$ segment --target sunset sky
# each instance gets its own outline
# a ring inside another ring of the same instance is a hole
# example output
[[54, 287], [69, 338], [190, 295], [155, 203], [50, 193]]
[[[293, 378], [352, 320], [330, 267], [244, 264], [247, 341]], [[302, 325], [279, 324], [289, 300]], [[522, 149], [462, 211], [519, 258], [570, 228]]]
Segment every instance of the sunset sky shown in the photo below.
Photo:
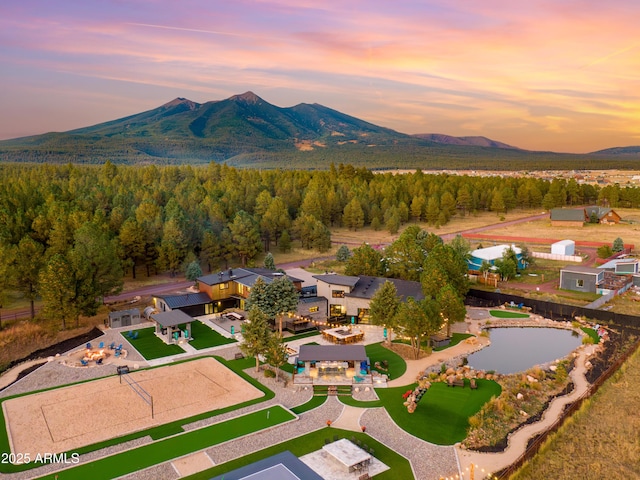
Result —
[[640, 1], [534, 0], [355, 0], [181, 0], [20, 0], [0, 3], [0, 139], [79, 128], [151, 109], [180, 96], [200, 103], [224, 98], [250, 90], [276, 106], [287, 107], [300, 103], [318, 103], [373, 123], [407, 133], [443, 133], [456, 136], [481, 135], [522, 148], [566, 152], [587, 152], [615, 146], [640, 145]]

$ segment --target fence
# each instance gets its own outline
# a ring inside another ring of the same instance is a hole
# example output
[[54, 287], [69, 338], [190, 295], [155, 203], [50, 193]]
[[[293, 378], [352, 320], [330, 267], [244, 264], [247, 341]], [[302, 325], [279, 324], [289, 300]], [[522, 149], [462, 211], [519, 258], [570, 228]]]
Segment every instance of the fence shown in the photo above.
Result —
[[497, 306], [506, 303], [524, 304], [526, 306], [531, 308], [532, 313], [538, 314], [546, 318], [557, 320], [573, 320], [577, 317], [585, 317], [596, 320], [601, 323], [608, 323], [636, 328], [640, 328], [640, 317], [610, 311], [596, 310], [584, 307], [562, 304], [546, 301], [528, 298], [516, 295], [507, 294], [471, 289], [467, 295], [466, 303], [473, 306]]
[[557, 254], [541, 252], [530, 252], [530, 255], [535, 258], [539, 258], [546, 259], [561, 261], [579, 262], [583, 261], [582, 257], [574, 255], [569, 255]]

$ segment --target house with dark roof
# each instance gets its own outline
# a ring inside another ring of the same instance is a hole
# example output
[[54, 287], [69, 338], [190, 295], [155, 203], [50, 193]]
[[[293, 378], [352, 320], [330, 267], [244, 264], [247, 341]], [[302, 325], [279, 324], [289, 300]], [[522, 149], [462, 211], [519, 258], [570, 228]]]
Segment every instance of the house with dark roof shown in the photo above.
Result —
[[[550, 211], [550, 218], [552, 226], [582, 226], [587, 222], [606, 224], [615, 224], [621, 221], [620, 215], [611, 208], [596, 206], [591, 206], [576, 209], [562, 208], [555, 208]], [[597, 219], [597, 222], [593, 221]]]
[[424, 298], [420, 282], [411, 281], [389, 278], [366, 276], [348, 276], [332, 274], [314, 275], [317, 282], [317, 296], [327, 298], [327, 308], [326, 312], [329, 319], [351, 319], [355, 324], [356, 318], [358, 323], [369, 323], [369, 307], [371, 299], [385, 281], [393, 282], [401, 299], [412, 297], [419, 300]]
[[[178, 295], [162, 296], [157, 296], [153, 299], [158, 311], [182, 310], [192, 316], [206, 315], [220, 312], [232, 308], [245, 309], [245, 302], [249, 295], [252, 287], [259, 278], [266, 283], [271, 283], [278, 277], [287, 276], [283, 273], [263, 268], [241, 268], [231, 269], [214, 274], [210, 274], [197, 278], [198, 292]], [[302, 280], [287, 275], [299, 292], [302, 288]]]

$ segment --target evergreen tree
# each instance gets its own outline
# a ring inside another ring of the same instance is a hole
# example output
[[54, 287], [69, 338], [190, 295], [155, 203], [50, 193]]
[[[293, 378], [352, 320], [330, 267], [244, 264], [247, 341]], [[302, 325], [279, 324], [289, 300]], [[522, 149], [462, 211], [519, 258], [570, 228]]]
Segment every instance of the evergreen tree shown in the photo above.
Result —
[[66, 320], [72, 318], [77, 318], [79, 312], [74, 303], [76, 295], [76, 285], [73, 273], [73, 267], [67, 259], [61, 254], [54, 254], [49, 260], [40, 273], [40, 278], [41, 288], [39, 289], [40, 295], [43, 301], [43, 312], [46, 317], [52, 320], [60, 322], [62, 330], [66, 329]]
[[347, 261], [350, 257], [351, 253], [349, 249], [346, 245], [341, 245], [338, 249], [336, 253], [336, 260], [343, 263]]
[[262, 246], [257, 225], [254, 219], [246, 211], [239, 211], [235, 216], [233, 221], [229, 226], [229, 230], [231, 234], [234, 248], [234, 253], [241, 259], [242, 267], [246, 266], [248, 260], [253, 259], [261, 250]]
[[131, 217], [124, 222], [120, 230], [119, 238], [122, 249], [123, 259], [127, 261], [132, 270], [132, 278], [136, 279], [136, 266], [144, 262], [145, 258], [146, 236], [142, 226], [137, 222], [135, 218]]
[[459, 297], [454, 288], [450, 285], [446, 285], [437, 293], [436, 300], [440, 310], [440, 313], [446, 325], [447, 333], [446, 331], [447, 337], [451, 337], [451, 328], [452, 324], [464, 321], [466, 314], [466, 310], [463, 299]]
[[383, 261], [383, 257], [381, 253], [365, 243], [353, 250], [352, 255], [347, 262], [345, 268], [345, 274], [355, 276], [363, 275], [374, 276], [380, 276], [384, 275], [386, 269]]
[[624, 243], [622, 239], [623, 238], [618, 237], [613, 241], [612, 250], [614, 252], [620, 252], [624, 250]]
[[198, 261], [194, 260], [188, 264], [185, 270], [185, 276], [187, 280], [194, 281], [198, 278], [202, 276], [202, 270]]
[[266, 269], [272, 270], [276, 270], [276, 267], [274, 258], [271, 252], [268, 252], [264, 259], [264, 263], [263, 264]]
[[410, 296], [406, 302], [402, 303], [399, 308], [396, 316], [399, 333], [403, 336], [409, 337], [415, 360], [419, 359], [421, 348], [422, 339], [426, 337], [430, 346], [430, 337], [438, 332], [442, 325], [442, 319], [440, 316], [438, 306], [434, 299], [425, 299], [421, 301], [417, 301]]
[[287, 362], [288, 355], [286, 349], [286, 344], [283, 343], [281, 335], [274, 334], [272, 333], [268, 338], [264, 354], [265, 362], [273, 368], [276, 376], [276, 381], [279, 381], [279, 368]]
[[292, 247], [291, 237], [290, 236], [288, 230], [284, 230], [281, 235], [279, 245], [278, 247], [281, 253], [287, 253], [291, 251]]
[[374, 294], [371, 300], [369, 308], [369, 315], [370, 321], [373, 325], [384, 326], [388, 327], [388, 332], [387, 343], [391, 342], [392, 332], [396, 325], [396, 315], [399, 308], [400, 302], [395, 285], [393, 282], [387, 280]]
[[272, 334], [268, 324], [266, 315], [255, 305], [249, 309], [248, 320], [244, 325], [244, 329], [242, 335], [243, 341], [239, 346], [240, 349], [246, 356], [255, 357], [256, 363], [256, 373], [259, 369], [259, 356], [264, 355], [267, 350], [267, 345]]
[[342, 217], [344, 226], [355, 231], [364, 226], [364, 212], [360, 203], [355, 196], [345, 207], [343, 213], [343, 217]]
[[40, 276], [40, 272], [44, 264], [44, 246], [28, 236], [24, 236], [20, 241], [13, 257], [14, 261], [13, 266], [13, 278], [16, 287], [30, 303], [31, 313], [31, 318], [35, 318], [35, 300], [38, 294]]

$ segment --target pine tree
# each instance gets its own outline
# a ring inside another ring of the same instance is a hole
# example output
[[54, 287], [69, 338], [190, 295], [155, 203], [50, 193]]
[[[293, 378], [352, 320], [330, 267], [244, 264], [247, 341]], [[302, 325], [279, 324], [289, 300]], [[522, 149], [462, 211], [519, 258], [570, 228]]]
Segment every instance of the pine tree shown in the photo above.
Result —
[[392, 332], [395, 327], [396, 315], [399, 309], [400, 301], [395, 284], [387, 279], [374, 294], [371, 300], [369, 308], [369, 315], [370, 321], [373, 325], [386, 326], [389, 330], [389, 334], [387, 338], [387, 343], [391, 341], [392, 336]]
[[264, 259], [264, 263], [263, 263], [265, 268], [271, 270], [276, 270], [276, 267], [274, 258], [271, 252], [268, 252]]
[[349, 249], [346, 245], [341, 245], [338, 249], [336, 253], [336, 260], [343, 263], [347, 261], [350, 257], [351, 253]]
[[248, 356], [255, 357], [256, 363], [256, 373], [259, 369], [259, 356], [264, 355], [267, 349], [267, 344], [272, 333], [268, 325], [266, 315], [255, 305], [249, 309], [248, 320], [243, 327], [243, 341], [239, 347], [244, 354]]

